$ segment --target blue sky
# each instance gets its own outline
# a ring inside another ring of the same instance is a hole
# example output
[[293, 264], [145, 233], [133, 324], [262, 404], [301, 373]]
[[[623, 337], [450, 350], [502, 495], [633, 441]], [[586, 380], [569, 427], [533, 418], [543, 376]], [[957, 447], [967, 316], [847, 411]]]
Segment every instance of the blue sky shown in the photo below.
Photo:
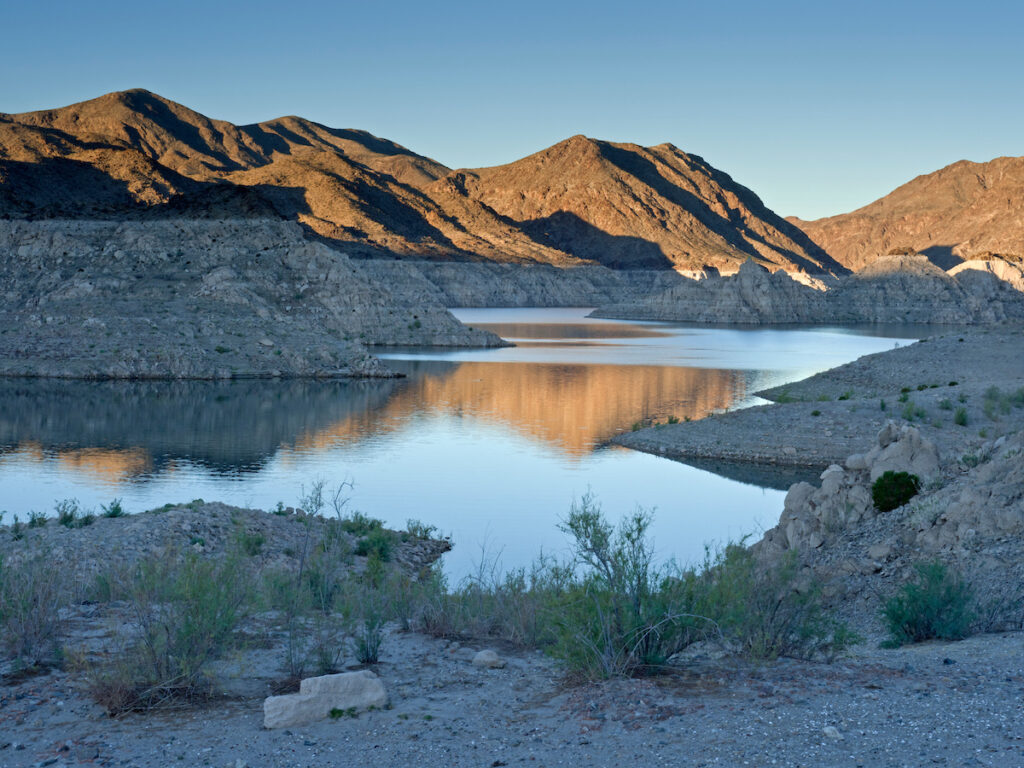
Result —
[[1024, 155], [1024, 57], [1020, 56], [1024, 4], [977, 2], [748, 2], [711, 3], [407, 2], [87, 2], [0, 0], [5, 62], [0, 69], [0, 111], [17, 112], [57, 106], [132, 87], [145, 87], [215, 118], [244, 124], [293, 113], [336, 127], [364, 128], [456, 168], [506, 163], [575, 134], [648, 145], [669, 141], [704, 158], [753, 190], [777, 213], [812, 218], [853, 210], [914, 177], [960, 159], [983, 161], [1002, 155]]

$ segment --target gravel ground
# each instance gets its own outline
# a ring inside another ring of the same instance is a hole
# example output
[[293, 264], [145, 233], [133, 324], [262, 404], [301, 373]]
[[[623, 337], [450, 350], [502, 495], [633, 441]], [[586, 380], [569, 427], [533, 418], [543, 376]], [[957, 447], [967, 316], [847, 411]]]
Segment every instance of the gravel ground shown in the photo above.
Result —
[[[861, 645], [850, 657], [829, 665], [788, 660], [759, 665], [729, 659], [699, 658], [669, 677], [568, 686], [551, 661], [535, 653], [504, 652], [505, 669], [480, 669], [469, 663], [474, 650], [414, 634], [390, 634], [377, 670], [390, 692], [392, 708], [302, 727], [269, 731], [262, 728], [262, 695], [223, 699], [198, 708], [110, 718], [85, 697], [79, 683], [62, 671], [0, 688], [0, 766], [67, 765], [143, 766], [190, 765], [232, 766], [422, 766], [578, 765], [775, 766], [1024, 766], [1024, 633], [987, 635], [956, 643], [933, 643], [891, 651]], [[248, 670], [250, 683], [273, 671], [269, 655], [262, 670]]]

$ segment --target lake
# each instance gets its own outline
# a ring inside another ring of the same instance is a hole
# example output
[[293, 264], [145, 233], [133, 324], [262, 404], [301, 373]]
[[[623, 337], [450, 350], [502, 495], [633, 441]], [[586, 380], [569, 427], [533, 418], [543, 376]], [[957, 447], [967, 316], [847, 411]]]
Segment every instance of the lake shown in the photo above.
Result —
[[667, 324], [589, 319], [585, 309], [464, 309], [454, 313], [469, 326], [491, 329], [517, 346], [487, 350], [395, 349], [378, 353], [406, 378], [371, 381], [92, 382], [14, 379], [0, 381], [0, 507], [25, 519], [30, 509], [52, 513], [55, 500], [76, 498], [89, 509], [119, 497], [129, 513], [196, 498], [269, 509], [279, 502], [293, 506], [311, 483], [321, 479], [331, 488], [349, 479], [350, 506], [399, 528], [412, 518], [434, 525], [453, 538], [454, 550], [445, 557], [446, 572], [456, 581], [484, 564], [502, 569], [526, 565], [540, 552], [564, 554], [567, 540], [557, 528], [573, 501], [590, 491], [614, 520], [640, 506], [655, 510], [654, 537], [659, 557], [691, 562], [702, 556], [704, 545], [756, 533], [778, 521], [788, 477], [723, 471], [726, 476], [607, 444], [616, 434], [653, 421], [683, 420], [761, 402], [751, 393], [919, 338], [920, 328], [698, 328]]

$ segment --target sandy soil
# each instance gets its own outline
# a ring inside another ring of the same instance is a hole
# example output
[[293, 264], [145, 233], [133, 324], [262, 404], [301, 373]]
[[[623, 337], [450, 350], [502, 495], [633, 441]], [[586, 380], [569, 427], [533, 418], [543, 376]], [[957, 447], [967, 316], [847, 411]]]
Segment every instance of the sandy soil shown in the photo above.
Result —
[[[504, 669], [481, 669], [471, 665], [472, 649], [415, 634], [391, 633], [387, 639], [380, 664], [373, 667], [388, 687], [392, 708], [285, 730], [262, 729], [262, 697], [278, 673], [279, 655], [270, 651], [254, 652], [235, 661], [241, 685], [236, 695], [193, 708], [111, 718], [87, 698], [76, 678], [62, 671], [0, 688], [0, 766], [64, 765], [355, 766], [647, 765], [722, 766], [1024, 766], [1024, 634], [989, 635], [957, 643], [934, 643], [890, 651], [861, 646], [852, 656], [829, 665], [785, 660], [760, 666], [712, 655], [693, 659], [671, 676], [570, 686], [551, 661], [535, 653], [501, 652], [508, 662]], [[87, 620], [77, 630], [87, 635]]]

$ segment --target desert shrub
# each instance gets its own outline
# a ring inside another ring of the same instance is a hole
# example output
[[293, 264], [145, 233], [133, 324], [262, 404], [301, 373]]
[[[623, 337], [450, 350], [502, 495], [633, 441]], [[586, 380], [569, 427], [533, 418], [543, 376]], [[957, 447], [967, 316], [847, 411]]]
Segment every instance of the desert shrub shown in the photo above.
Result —
[[78, 502], [74, 499], [66, 499], [55, 502], [55, 509], [57, 520], [59, 524], [69, 528], [75, 527], [79, 513]]
[[383, 562], [387, 562], [391, 559], [394, 534], [381, 528], [375, 528], [356, 542], [355, 555], [366, 557], [374, 556]]
[[956, 572], [949, 569], [939, 561], [927, 561], [915, 565], [915, 576], [893, 597], [883, 605], [882, 616], [889, 634], [888, 646], [894, 647], [930, 639], [958, 640], [969, 636], [975, 616], [974, 595], [970, 585]]
[[421, 521], [414, 519], [407, 519], [406, 530], [411, 538], [422, 539], [432, 539], [438, 535], [438, 527], [426, 524]]
[[824, 609], [819, 592], [813, 585], [800, 583], [798, 554], [792, 550], [775, 562], [762, 562], [748, 549], [740, 543], [729, 545], [714, 555], [708, 554], [697, 580], [695, 611], [714, 621], [722, 636], [744, 654], [754, 658], [771, 659], [783, 656], [802, 658], [831, 658], [859, 640], [845, 625], [832, 619]]
[[59, 661], [64, 627], [59, 610], [70, 602], [70, 585], [66, 569], [54, 568], [49, 552], [41, 552], [12, 566], [0, 557], [0, 645], [6, 658], [14, 659], [18, 667], [32, 667], [50, 665]]
[[261, 553], [265, 542], [265, 537], [263, 533], [258, 531], [252, 532], [244, 530], [240, 530], [237, 535], [237, 543], [243, 553], [251, 557], [253, 557]]
[[954, 423], [959, 426], [966, 426], [968, 423], [968, 417], [966, 409], [963, 407], [959, 407], [955, 410], [953, 419]]
[[920, 479], [915, 475], [905, 472], [897, 472], [890, 470], [883, 473], [872, 485], [872, 497], [875, 507], [882, 512], [890, 511], [904, 505], [919, 492], [921, 485]]
[[902, 417], [908, 421], [912, 422], [916, 419], [922, 419], [926, 417], [927, 413], [926, 409], [921, 406], [916, 404], [911, 400], [911, 401], [906, 402], [902, 411]]
[[375, 532], [383, 529], [383, 521], [375, 518], [370, 517], [361, 512], [356, 511], [350, 516], [341, 520], [341, 527], [343, 531], [357, 537], [363, 537]]
[[125, 516], [127, 513], [122, 506], [120, 497], [113, 499], [109, 505], [101, 505], [102, 512], [102, 516], [108, 518], [116, 518]]
[[33, 510], [29, 512], [29, 517], [27, 525], [30, 528], [45, 527], [48, 521], [48, 519], [44, 513], [38, 512]]
[[639, 509], [614, 528], [604, 517], [589, 493], [572, 507], [562, 529], [571, 536], [574, 559], [573, 577], [554, 603], [555, 637], [552, 653], [567, 662], [571, 670], [592, 678], [602, 678], [639, 673], [660, 667], [673, 655], [706, 634], [711, 624], [693, 612], [692, 580], [678, 573], [672, 565], [656, 566], [653, 560], [653, 548], [647, 536], [651, 515]]
[[942, 398], [938, 403], [938, 408], [942, 410], [952, 410], [953, 408], [952, 402], [947, 398]]
[[135, 621], [135, 628], [120, 658], [92, 679], [92, 691], [95, 698], [112, 713], [148, 708], [171, 700], [190, 699], [207, 693], [209, 689], [204, 673], [207, 664], [230, 647], [233, 634], [244, 615], [249, 595], [247, 579], [234, 555], [218, 560], [202, 559], [192, 554], [182, 555], [169, 551], [143, 559], [136, 566], [125, 589], [126, 597]]

